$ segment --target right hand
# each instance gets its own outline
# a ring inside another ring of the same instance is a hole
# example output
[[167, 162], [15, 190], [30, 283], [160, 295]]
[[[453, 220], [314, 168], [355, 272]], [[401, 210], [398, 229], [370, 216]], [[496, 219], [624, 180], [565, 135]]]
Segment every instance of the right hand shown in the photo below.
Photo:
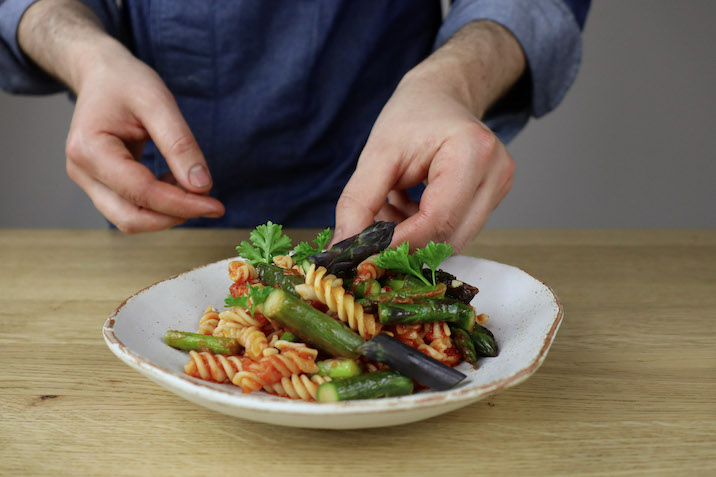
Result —
[[[66, 145], [68, 175], [87, 193], [98, 210], [122, 232], [131, 233], [165, 229], [195, 217], [221, 217], [224, 213], [224, 206], [217, 200], [207, 196], [212, 184], [204, 156], [184, 119], [172, 95], [156, 72], [121, 47], [108, 51], [83, 72], [76, 89], [77, 100]], [[139, 161], [145, 144], [149, 139], [153, 140], [172, 172], [159, 180]]]

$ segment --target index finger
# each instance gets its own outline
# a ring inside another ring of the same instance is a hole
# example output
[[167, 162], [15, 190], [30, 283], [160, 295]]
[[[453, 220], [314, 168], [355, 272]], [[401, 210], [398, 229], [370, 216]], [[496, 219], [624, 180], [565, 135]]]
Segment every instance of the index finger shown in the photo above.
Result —
[[182, 187], [190, 192], [201, 193], [209, 192], [212, 182], [205, 158], [200, 148], [171, 93], [160, 94], [159, 99], [149, 104], [141, 102], [136, 112], [140, 120], [166, 161], [172, 173]]
[[224, 206], [217, 200], [210, 197], [191, 193], [171, 184], [159, 180], [143, 165], [135, 161], [120, 139], [108, 134], [102, 134], [90, 148], [91, 157], [84, 161], [93, 176], [100, 182], [126, 199], [134, 205], [175, 217], [190, 218], [205, 216], [218, 217], [224, 213]]
[[395, 166], [385, 154], [363, 157], [371, 152], [364, 150], [357, 167], [344, 189], [336, 206], [336, 226], [332, 244], [358, 233], [372, 223], [375, 217], [384, 205], [389, 192], [396, 182], [397, 171]]

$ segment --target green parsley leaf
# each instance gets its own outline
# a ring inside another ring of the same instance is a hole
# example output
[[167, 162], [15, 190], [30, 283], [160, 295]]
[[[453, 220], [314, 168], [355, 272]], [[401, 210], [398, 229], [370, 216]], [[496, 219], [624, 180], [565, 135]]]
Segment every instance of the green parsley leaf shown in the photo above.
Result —
[[248, 301], [249, 297], [247, 296], [232, 297], [231, 295], [225, 299], [225, 303], [227, 307], [237, 306], [246, 307], [248, 306]]
[[236, 249], [239, 255], [249, 263], [255, 265], [260, 262], [267, 263], [271, 263], [274, 256], [287, 254], [291, 246], [291, 242], [290, 238], [282, 233], [282, 225], [274, 224], [269, 220], [266, 224], [260, 225], [253, 230], [250, 235], [251, 244], [247, 241], [243, 241]]
[[415, 250], [414, 254], [419, 260], [430, 268], [432, 272], [432, 278], [433, 286], [436, 285], [435, 273], [437, 268], [441, 263], [455, 252], [451, 245], [445, 242], [441, 243], [436, 243], [432, 240], [426, 247]]
[[293, 250], [293, 258], [298, 264], [311, 255], [322, 252], [330, 240], [331, 236], [331, 228], [327, 228], [319, 233], [317, 237], [313, 242], [315, 247], [306, 242], [299, 243]]
[[426, 285], [431, 286], [430, 282], [422, 275], [422, 261], [414, 255], [409, 255], [409, 243], [405, 242], [393, 249], [386, 249], [382, 251], [375, 261], [376, 266], [403, 273], [410, 274], [422, 280]]
[[257, 306], [258, 305], [264, 303], [271, 292], [274, 288], [266, 286], [262, 287], [258, 286], [247, 285], [250, 295], [237, 297], [230, 296], [225, 299], [226, 306], [241, 306], [245, 308], [248, 307], [249, 298], [251, 299], [252, 305], [250, 311], [251, 315], [254, 316], [254, 312]]

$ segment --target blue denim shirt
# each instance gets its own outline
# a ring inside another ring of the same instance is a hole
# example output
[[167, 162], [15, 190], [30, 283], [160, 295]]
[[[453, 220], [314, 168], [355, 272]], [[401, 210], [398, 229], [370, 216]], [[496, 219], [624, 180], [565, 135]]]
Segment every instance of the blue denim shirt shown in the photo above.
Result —
[[[375, 119], [404, 74], [452, 36], [461, 27], [472, 20], [491, 19], [513, 32], [526, 54], [530, 74], [486, 115], [485, 123], [506, 143], [525, 125], [530, 116], [539, 117], [557, 106], [574, 80], [581, 57], [581, 35], [589, 0], [455, 0], [443, 20], [439, 0], [337, 0], [271, 1], [236, 0], [231, 2], [158, 0], [82, 0], [94, 10], [109, 33], [123, 41], [135, 55], [157, 71], [170, 89], [205, 155], [215, 183], [211, 194], [226, 205], [227, 213], [220, 219], [193, 219], [188, 225], [248, 227], [270, 220], [292, 227], [320, 227], [334, 224], [335, 203], [350, 176]], [[0, 86], [8, 92], [41, 94], [62, 91], [62, 86], [35, 67], [21, 52], [16, 41], [17, 26], [24, 11], [35, 0], [0, 0]], [[150, 142], [141, 161], [159, 177], [169, 170], [166, 163]]]

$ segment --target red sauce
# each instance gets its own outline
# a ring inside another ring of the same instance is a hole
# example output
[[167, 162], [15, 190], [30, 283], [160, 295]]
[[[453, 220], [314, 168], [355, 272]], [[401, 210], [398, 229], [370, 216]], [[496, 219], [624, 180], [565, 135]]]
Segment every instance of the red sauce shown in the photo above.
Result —
[[425, 298], [429, 298], [440, 294], [441, 292], [441, 290], [440, 290], [436, 287], [434, 290], [428, 291], [424, 293]]
[[306, 302], [316, 309], [324, 313], [328, 310], [328, 306], [324, 304], [317, 300], [313, 300], [309, 299], [310, 300], [306, 300]]
[[392, 303], [399, 304], [412, 304], [414, 303], [413, 299], [405, 297], [395, 297], [392, 301]]
[[365, 282], [371, 280], [373, 275], [369, 272], [365, 273], [360, 273], [355, 277], [353, 281], [353, 285], [356, 286], [363, 282]]
[[236, 298], [242, 296], [247, 296], [249, 291], [246, 283], [235, 282], [231, 285], [229, 290], [232, 297]]
[[293, 276], [301, 276], [301, 274], [299, 270], [294, 269], [290, 268], [292, 269], [283, 269], [283, 273], [284, 275]]

